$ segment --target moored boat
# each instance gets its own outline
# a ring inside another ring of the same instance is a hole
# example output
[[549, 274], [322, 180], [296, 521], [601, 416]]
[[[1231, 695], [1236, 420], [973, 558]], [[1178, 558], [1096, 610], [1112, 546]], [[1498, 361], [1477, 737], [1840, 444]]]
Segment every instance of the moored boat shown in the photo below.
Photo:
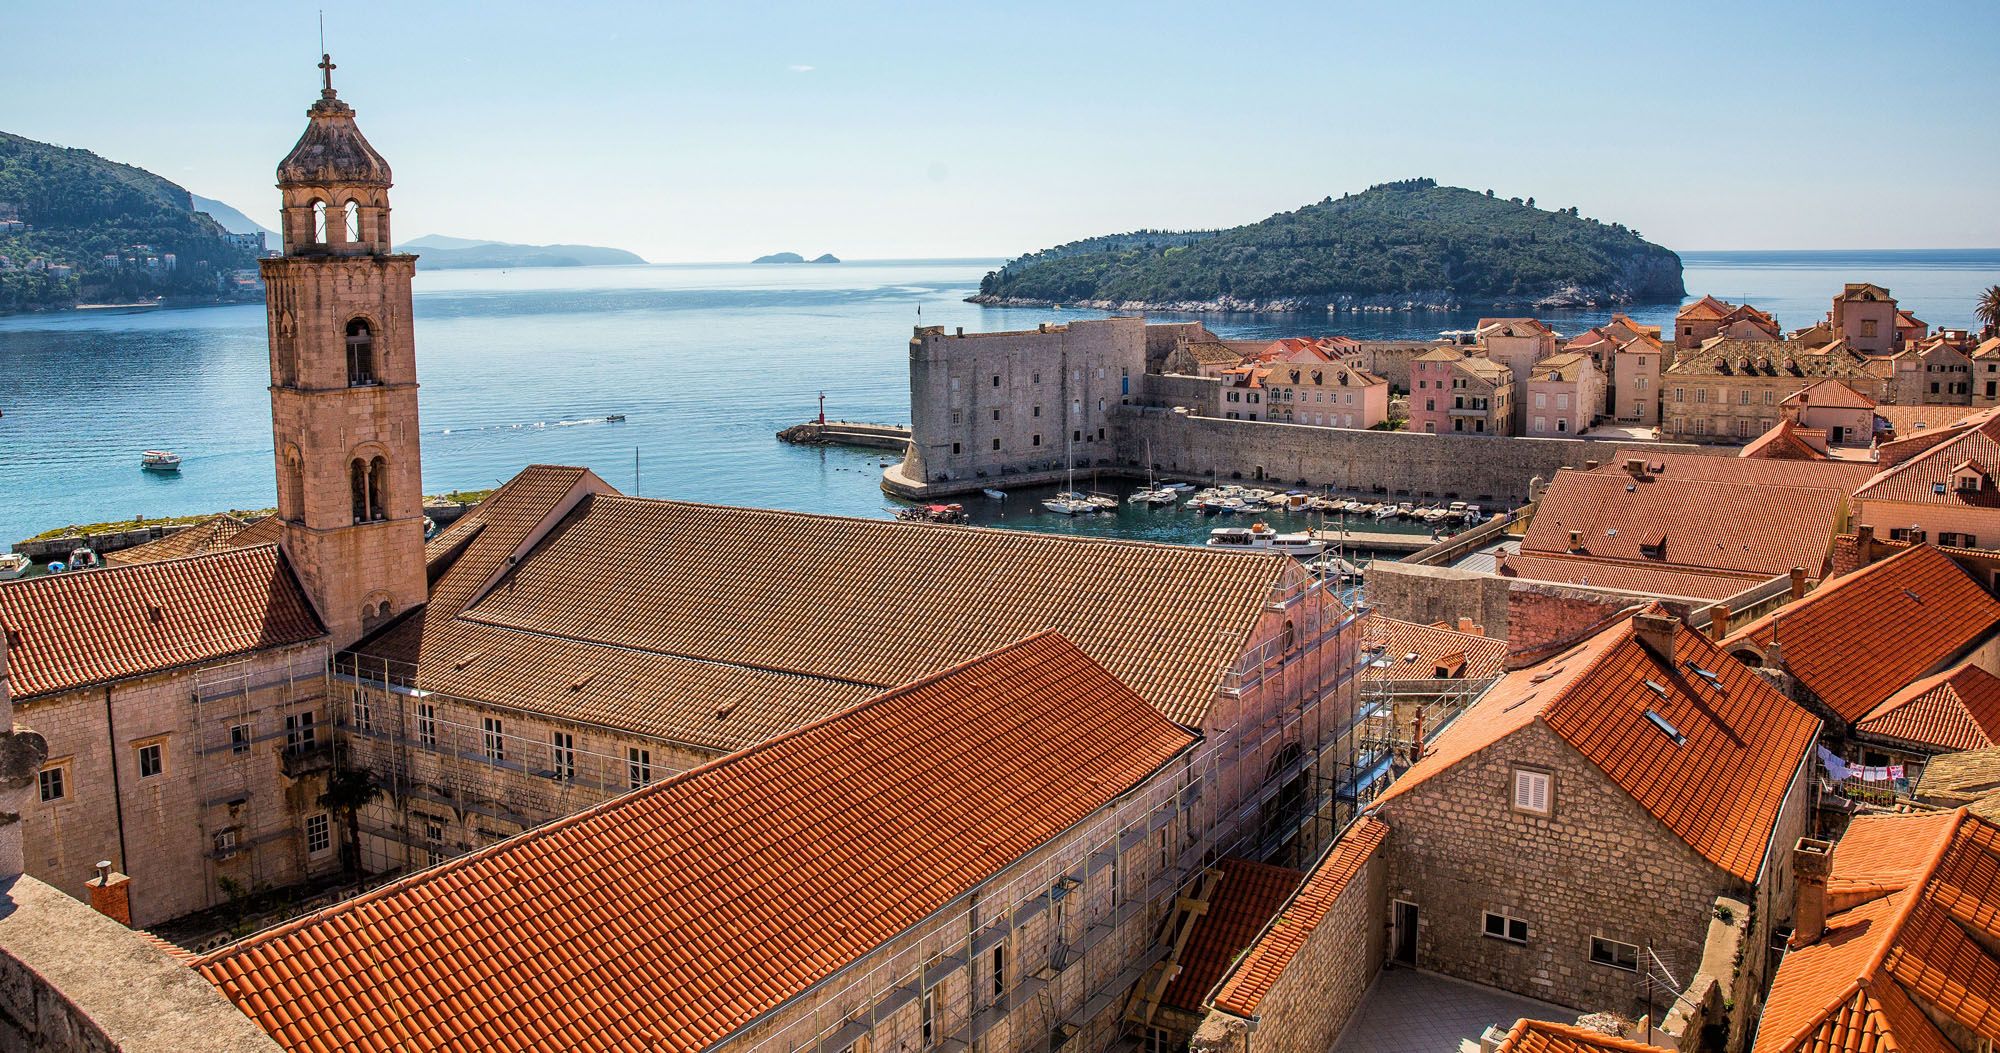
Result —
[[985, 497], [994, 500], [1005, 500], [1008, 496], [1006, 492], [995, 488], [983, 488], [982, 492]]
[[142, 469], [157, 472], [180, 472], [182, 460], [178, 454], [171, 451], [159, 450], [147, 450], [142, 456]]
[[33, 566], [32, 560], [26, 555], [12, 552], [0, 553], [0, 580], [11, 580], [24, 576]]

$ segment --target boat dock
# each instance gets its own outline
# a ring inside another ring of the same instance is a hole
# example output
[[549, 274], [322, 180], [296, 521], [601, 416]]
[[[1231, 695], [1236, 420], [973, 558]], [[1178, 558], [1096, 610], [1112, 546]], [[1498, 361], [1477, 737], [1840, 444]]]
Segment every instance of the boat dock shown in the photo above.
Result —
[[901, 451], [912, 437], [908, 426], [846, 421], [828, 421], [814, 420], [789, 427], [777, 433], [777, 438], [785, 442], [798, 445], [836, 445], [886, 449]]
[[1371, 551], [1392, 552], [1418, 552], [1438, 542], [1428, 534], [1384, 531], [1324, 529], [1311, 532], [1314, 539], [1331, 544], [1339, 544], [1347, 548]]

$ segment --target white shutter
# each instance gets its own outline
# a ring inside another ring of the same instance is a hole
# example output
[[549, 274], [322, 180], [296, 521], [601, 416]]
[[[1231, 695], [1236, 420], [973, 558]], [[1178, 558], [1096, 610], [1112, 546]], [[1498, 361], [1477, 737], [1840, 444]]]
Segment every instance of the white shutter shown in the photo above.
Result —
[[1514, 805], [1517, 809], [1545, 814], [1549, 811], [1549, 778], [1547, 774], [1522, 770], [1517, 770], [1515, 774]]

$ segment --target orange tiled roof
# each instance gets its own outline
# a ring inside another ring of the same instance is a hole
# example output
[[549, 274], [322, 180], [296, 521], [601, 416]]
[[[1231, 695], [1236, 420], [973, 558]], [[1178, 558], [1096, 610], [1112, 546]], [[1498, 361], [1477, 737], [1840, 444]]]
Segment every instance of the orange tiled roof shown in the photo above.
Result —
[[104, 554], [104, 562], [110, 566], [128, 565], [170, 559], [281, 540], [282, 524], [275, 516], [264, 516], [250, 522], [230, 515], [218, 515], [146, 544]]
[[1508, 648], [1504, 640], [1437, 626], [1419, 624], [1372, 613], [1362, 621], [1360, 637], [1364, 651], [1380, 653], [1364, 668], [1364, 680], [1433, 679], [1441, 663], [1457, 667], [1451, 678], [1477, 680], [1499, 677], [1504, 671]]
[[[1816, 577], [1823, 570], [1845, 499], [1839, 491], [1798, 485], [1778, 486], [1686, 479], [1664, 473], [1636, 479], [1628, 474], [1561, 470], [1554, 477], [1537, 508], [1521, 546], [1522, 555], [1569, 553], [1571, 531], [1580, 532], [1580, 554], [1646, 565], [1761, 574], [1768, 578], [1800, 566]], [[1650, 529], [1665, 529], [1664, 549], [1642, 547]], [[1739, 458], [1717, 459], [1733, 464], [1745, 463]]]
[[1705, 295], [1700, 299], [1682, 307], [1677, 314], [1677, 320], [1722, 319], [1734, 310], [1734, 306], [1711, 295]]
[[1869, 479], [1877, 470], [1876, 466], [1854, 462], [1778, 463], [1727, 456], [1652, 452], [1643, 447], [1620, 447], [1615, 458], [1596, 469], [1596, 475], [1625, 475], [1625, 462], [1636, 459], [1645, 463], [1647, 474], [1676, 479], [1695, 479], [1761, 486], [1803, 486], [1838, 490], [1845, 495]]
[[1786, 397], [1782, 405], [1814, 406], [1828, 408], [1874, 409], [1876, 402], [1839, 380], [1830, 378], [1818, 381]]
[[1047, 632], [877, 697], [844, 713], [245, 940], [202, 958], [199, 972], [289, 1049], [301, 1051], [438, 1049], [701, 1050], [710, 1047], [941, 909], [1150, 776], [1196, 741], [1060, 636]]
[[1826, 929], [1821, 938], [1787, 953], [1779, 968], [1760, 1022], [1754, 1053], [1957, 1053], [1932, 1018], [1945, 1018], [1979, 1037], [2000, 1038], [2000, 961], [1990, 949], [2000, 938], [2000, 827], [1962, 810], [1941, 813], [1866, 816], [1855, 819], [1832, 856]]
[[1787, 670], [1845, 722], [1857, 722], [1895, 692], [1953, 658], [2000, 627], [2000, 603], [1948, 556], [1927, 545], [1916, 545], [1888, 558], [1830, 580], [1802, 600], [1784, 606], [1731, 634], [1722, 644], [1726, 652], [1745, 646], [1766, 649], [1776, 634]]
[[0, 583], [0, 623], [8, 637], [9, 675], [15, 699], [19, 700], [313, 640], [325, 633], [284, 556], [275, 545], [265, 545], [134, 565]]
[[[1675, 663], [1669, 666], [1640, 642], [1628, 616], [1565, 652], [1509, 674], [1427, 745], [1424, 756], [1377, 799], [1378, 808], [1419, 787], [1430, 778], [1537, 721], [1568, 743], [1699, 854], [1742, 881], [1755, 882], [1789, 784], [1816, 739], [1820, 722], [1692, 629], [1676, 628]], [[1650, 711], [1664, 718], [1685, 740], [1678, 743], [1645, 715]], [[1715, 674], [1720, 690], [1691, 670], [1688, 664]]]
[[1739, 451], [1739, 458], [1790, 461], [1818, 462], [1831, 459], [1825, 450], [1826, 434], [1823, 430], [1802, 428], [1786, 417]]
[[1524, 1019], [1518, 1021], [1509, 1032], [1504, 1042], [1496, 1048], [1495, 1053], [1609, 1053], [1659, 1053], [1659, 1047], [1606, 1035], [1573, 1025]]
[[1376, 818], [1363, 816], [1347, 828], [1314, 867], [1290, 899], [1229, 972], [1212, 999], [1214, 1007], [1245, 1018], [1255, 1016], [1264, 999], [1345, 890], [1350, 886], [1390, 832], [1387, 824]]
[[1514, 317], [1510, 318], [1481, 318], [1476, 327], [1482, 336], [1486, 335], [1486, 330], [1493, 328], [1503, 328], [1509, 330], [1504, 336], [1531, 336], [1554, 335], [1553, 331], [1544, 323], [1534, 317]]
[[1953, 475], [1967, 460], [1985, 464], [2000, 464], [2000, 416], [1988, 415], [1975, 426], [1969, 427], [1922, 452], [1882, 471], [1855, 492], [1856, 499], [1974, 509], [2000, 509], [2000, 481], [1989, 476], [1978, 490], [1961, 490], [1953, 485]]
[[1180, 970], [1161, 997], [1162, 1004], [1191, 1012], [1201, 1013], [1206, 999], [1225, 972], [1250, 945], [1307, 877], [1299, 870], [1230, 857], [1216, 863], [1221, 876], [1204, 914], [1196, 921], [1180, 960]]
[[1965, 751], [2000, 746], [2000, 678], [1969, 662], [1952, 669], [1918, 680], [1891, 696], [1855, 725], [1857, 732], [1928, 747], [1937, 752]]
[[1866, 358], [1840, 342], [1814, 347], [1796, 339], [1779, 342], [1716, 337], [1678, 356], [1664, 374], [1670, 378], [1724, 376], [1757, 379], [1779, 378], [1796, 380], [1802, 384], [1814, 378], [1835, 377], [1869, 377]]
[[1778, 575], [1773, 574], [1717, 571], [1702, 568], [1567, 555], [1522, 553], [1511, 556], [1496, 571], [1502, 576], [1685, 599], [1720, 600], [1739, 594]]
[[[542, 492], [509, 497], [512, 484], [483, 505], [484, 525], [441, 578], [429, 608], [355, 649], [369, 656], [415, 660], [420, 687], [451, 682], [453, 694], [506, 705], [524, 682], [544, 673], [529, 649], [517, 663], [495, 653], [457, 670], [458, 644], [443, 634], [449, 607], [476, 595], [457, 620], [580, 645], [568, 655], [596, 663], [586, 652], [634, 651], [879, 691], [1049, 627], [1063, 632], [1177, 722], [1199, 724], [1275, 591], [1302, 574], [1289, 556], [1223, 553], [1191, 547], [1066, 538], [1016, 531], [927, 526], [628, 498], [608, 493], [583, 498], [509, 571], [505, 559], [559, 501]], [[674, 737], [715, 749], [740, 744], [734, 738], [707, 741], [713, 724], [701, 715], [713, 700], [697, 700], [681, 711], [698, 717]], [[1176, 602], [1159, 603], [1161, 582], [1172, 582]], [[479, 594], [490, 574], [498, 583]]]

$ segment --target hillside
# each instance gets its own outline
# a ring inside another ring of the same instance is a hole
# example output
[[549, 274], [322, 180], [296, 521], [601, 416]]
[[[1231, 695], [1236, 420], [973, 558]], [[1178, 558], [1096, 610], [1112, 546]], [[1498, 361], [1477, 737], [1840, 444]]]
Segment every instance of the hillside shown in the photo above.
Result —
[[89, 301], [130, 301], [160, 297], [178, 304], [261, 297], [252, 249], [233, 241], [218, 222], [194, 209], [188, 190], [142, 169], [106, 160], [91, 152], [47, 144], [0, 132], [0, 289], [0, 312], [64, 307]]
[[278, 240], [277, 232], [264, 226], [237, 209], [222, 201], [195, 194], [192, 198], [192, 204], [195, 211], [205, 212], [226, 230], [236, 234], [265, 234], [274, 246]]
[[623, 249], [583, 245], [530, 245], [458, 238], [439, 235], [428, 235], [402, 243], [400, 250], [419, 253], [418, 269], [431, 269], [562, 267], [601, 265], [645, 264], [647, 260]]
[[1581, 217], [1574, 210], [1546, 211], [1525, 203], [1417, 179], [1377, 186], [1225, 231], [1141, 232], [1083, 240], [1022, 257], [987, 275], [972, 303], [1029, 305], [1068, 304], [1116, 309], [1238, 310], [1358, 310], [1480, 307], [1535, 308], [1611, 305], [1675, 300], [1684, 295], [1680, 257], [1623, 226]]

